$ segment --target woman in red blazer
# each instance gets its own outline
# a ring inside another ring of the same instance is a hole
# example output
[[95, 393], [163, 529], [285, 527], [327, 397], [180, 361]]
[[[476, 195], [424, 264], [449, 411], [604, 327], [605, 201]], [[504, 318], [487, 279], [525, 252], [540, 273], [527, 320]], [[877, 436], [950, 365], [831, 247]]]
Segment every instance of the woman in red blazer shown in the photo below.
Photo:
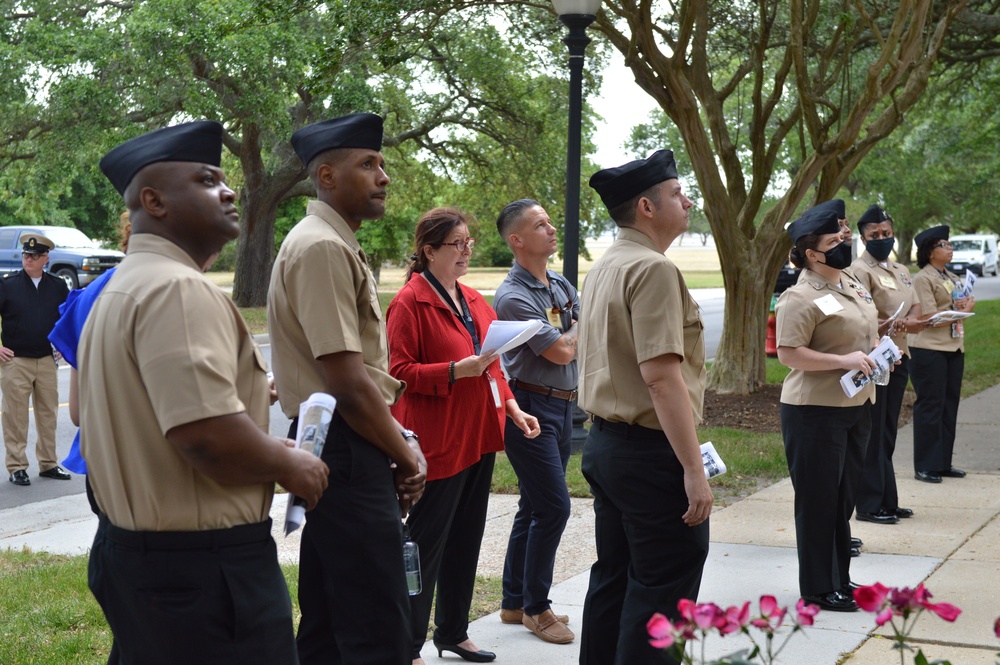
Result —
[[406, 390], [391, 411], [401, 425], [416, 432], [428, 463], [427, 483], [423, 498], [411, 508], [407, 522], [412, 538], [420, 548], [423, 592], [410, 598], [414, 664], [423, 663], [419, 656], [427, 632], [433, 593], [437, 587], [434, 642], [439, 654], [448, 650], [473, 663], [494, 661], [495, 653], [481, 650], [467, 637], [468, 621], [496, 451], [502, 450], [505, 418], [510, 417], [530, 438], [539, 434], [538, 420], [520, 410], [505, 380], [498, 356], [480, 356], [480, 344], [496, 314], [480, 293], [457, 282], [466, 272], [475, 240], [469, 237], [467, 215], [453, 208], [436, 208], [423, 215], [416, 229], [415, 250], [405, 284], [386, 311], [391, 374], [406, 383]]

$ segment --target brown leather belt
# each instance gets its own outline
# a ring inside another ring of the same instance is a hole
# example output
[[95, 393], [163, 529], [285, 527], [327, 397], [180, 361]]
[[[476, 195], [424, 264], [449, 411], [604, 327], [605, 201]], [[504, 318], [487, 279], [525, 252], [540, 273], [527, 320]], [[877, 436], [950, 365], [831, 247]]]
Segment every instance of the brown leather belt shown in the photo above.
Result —
[[566, 391], [540, 386], [529, 384], [516, 379], [512, 379], [510, 385], [512, 389], [521, 389], [526, 391], [553, 397], [563, 400], [570, 401], [576, 400], [578, 395], [578, 391]]

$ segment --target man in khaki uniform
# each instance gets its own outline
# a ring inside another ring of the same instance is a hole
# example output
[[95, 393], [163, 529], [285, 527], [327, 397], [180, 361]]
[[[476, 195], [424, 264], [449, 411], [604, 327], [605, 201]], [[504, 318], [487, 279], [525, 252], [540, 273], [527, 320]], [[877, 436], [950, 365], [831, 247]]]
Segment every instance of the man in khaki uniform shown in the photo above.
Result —
[[909, 268], [888, 258], [895, 244], [893, 220], [879, 205], [871, 205], [858, 220], [858, 230], [866, 249], [852, 264], [851, 271], [860, 284], [865, 287], [876, 305], [880, 322], [896, 315], [889, 332], [902, 354], [900, 364], [896, 365], [886, 386], [877, 385], [875, 402], [872, 408], [872, 425], [857, 499], [856, 516], [858, 520], [879, 524], [892, 524], [914, 515], [911, 509], [899, 507], [893, 460], [900, 411], [909, 375], [908, 369], [909, 353], [906, 332], [922, 330], [920, 305], [916, 300]]
[[6, 464], [10, 482], [20, 486], [31, 485], [27, 474], [28, 460], [26, 453], [28, 438], [29, 396], [33, 403], [36, 427], [36, 454], [41, 477], [62, 480], [70, 480], [70, 475], [56, 463], [56, 435], [58, 396], [57, 368], [47, 336], [59, 318], [59, 307], [67, 299], [68, 289], [62, 280], [44, 271], [49, 251], [55, 247], [52, 241], [40, 234], [26, 233], [18, 239], [22, 244], [22, 270], [0, 280], [0, 317], [2, 321], [2, 344], [0, 348], [0, 389], [2, 393], [2, 424], [6, 455]]
[[388, 407], [396, 401], [405, 386], [388, 374], [387, 339], [374, 279], [354, 233], [363, 221], [382, 218], [388, 182], [381, 153], [382, 117], [361, 112], [307, 126], [292, 135], [292, 144], [317, 190], [317, 199], [308, 203], [307, 215], [287, 235], [274, 264], [268, 298], [268, 314], [276, 384], [283, 411], [294, 421], [301, 402], [317, 391], [330, 393], [339, 400], [322, 454], [331, 469], [330, 486], [308, 519], [301, 540], [299, 597], [302, 614], [297, 640], [301, 663], [399, 665], [411, 662], [410, 607], [403, 565], [401, 517], [422, 493], [427, 468], [415, 435], [393, 419]]
[[277, 558], [268, 517], [275, 481], [314, 506], [326, 485], [327, 466], [314, 456], [267, 434], [269, 398], [265, 364], [233, 302], [201, 273], [208, 258], [239, 233], [239, 216], [221, 170], [222, 125], [204, 120], [153, 131], [118, 146], [101, 160], [101, 169], [124, 197], [133, 224], [129, 251], [90, 312], [79, 346], [81, 443], [100, 516], [89, 564], [89, 583], [110, 624], [116, 642], [109, 663], [265, 663], [296, 663], [290, 599]]
[[664, 652], [650, 647], [644, 625], [655, 611], [677, 619], [677, 600], [697, 597], [709, 543], [709, 516], [714, 499], [705, 474], [695, 427], [701, 419], [706, 372], [703, 327], [698, 310], [677, 267], [663, 255], [674, 239], [686, 230], [691, 201], [683, 195], [671, 151], [661, 150], [646, 159], [598, 172], [590, 180], [621, 230], [614, 244], [588, 273], [582, 293], [579, 351], [580, 373], [580, 406], [592, 415], [593, 423], [584, 450], [582, 467], [595, 498], [597, 562], [593, 565], [584, 609], [580, 665], [674, 662]]

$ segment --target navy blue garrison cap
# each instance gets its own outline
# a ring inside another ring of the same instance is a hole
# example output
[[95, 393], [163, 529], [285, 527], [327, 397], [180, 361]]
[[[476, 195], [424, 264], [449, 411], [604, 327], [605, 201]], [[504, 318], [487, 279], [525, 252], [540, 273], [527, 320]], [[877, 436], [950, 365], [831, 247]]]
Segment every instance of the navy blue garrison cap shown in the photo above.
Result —
[[840, 229], [838, 213], [830, 206], [825, 204], [821, 204], [806, 211], [801, 217], [790, 224], [786, 230], [793, 242], [797, 242], [802, 237], [808, 235], [823, 235], [835, 233], [840, 233]]
[[832, 211], [837, 214], [837, 219], [846, 219], [845, 201], [841, 199], [833, 199], [817, 205], [812, 209], [824, 211]]
[[862, 227], [872, 223], [877, 224], [886, 221], [892, 221], [890, 216], [881, 207], [876, 204], [872, 204], [861, 216], [858, 220], [857, 224], [859, 231]]
[[610, 210], [627, 201], [660, 182], [678, 178], [676, 166], [671, 150], [659, 150], [643, 160], [636, 160], [621, 166], [602, 170], [594, 174], [589, 181], [590, 187], [597, 191], [606, 207]]
[[927, 240], [948, 240], [950, 233], [950, 227], [947, 225], [939, 225], [923, 231], [915, 236], [915, 244], [919, 249]]
[[194, 162], [220, 166], [222, 149], [222, 125], [214, 121], [195, 121], [152, 131], [130, 140], [109, 151], [100, 162], [100, 168], [119, 193], [123, 195], [129, 183], [141, 169], [153, 163], [169, 161]]
[[311, 124], [301, 128], [292, 135], [290, 143], [305, 167], [318, 155], [328, 150], [339, 148], [357, 148], [381, 151], [383, 136], [383, 118], [375, 114], [367, 113], [355, 113]]

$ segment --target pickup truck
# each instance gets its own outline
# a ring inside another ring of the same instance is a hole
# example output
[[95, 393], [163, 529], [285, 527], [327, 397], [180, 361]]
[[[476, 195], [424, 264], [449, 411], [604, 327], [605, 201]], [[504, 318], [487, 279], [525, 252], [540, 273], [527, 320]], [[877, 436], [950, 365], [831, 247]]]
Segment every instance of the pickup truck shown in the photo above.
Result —
[[125, 257], [121, 251], [103, 249], [96, 243], [76, 228], [49, 226], [0, 226], [0, 274], [7, 275], [23, 268], [21, 255], [23, 243], [20, 239], [21, 235], [27, 233], [36, 233], [46, 236], [55, 243], [56, 248], [49, 253], [49, 260], [45, 269], [52, 274], [63, 279], [70, 290], [85, 286], [109, 269], [113, 268]]

